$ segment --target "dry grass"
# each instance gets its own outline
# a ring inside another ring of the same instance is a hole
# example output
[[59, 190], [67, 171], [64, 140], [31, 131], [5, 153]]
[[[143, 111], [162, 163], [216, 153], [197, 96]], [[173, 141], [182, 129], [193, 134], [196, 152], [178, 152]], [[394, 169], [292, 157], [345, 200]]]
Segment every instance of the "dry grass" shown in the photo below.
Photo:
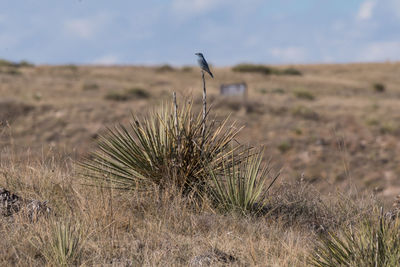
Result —
[[34, 266], [53, 265], [113, 265], [120, 266], [143, 265], [174, 265], [187, 266], [191, 264], [233, 265], [304, 266], [318, 232], [335, 229], [340, 226], [355, 223], [369, 214], [370, 208], [374, 203], [370, 199], [360, 202], [348, 202], [352, 198], [332, 197], [330, 201], [323, 199], [316, 190], [301, 181], [296, 184], [283, 184], [270, 190], [268, 206], [263, 215], [254, 217], [245, 217], [232, 214], [220, 214], [206, 201], [200, 205], [180, 195], [172, 188], [162, 193], [157, 189], [143, 193], [132, 191], [115, 191], [111, 189], [83, 186], [82, 180], [78, 177], [72, 159], [52, 156], [52, 157], [20, 162], [16, 160], [2, 162], [1, 169], [0, 183], [23, 197], [49, 201], [52, 208], [52, 214], [33, 223], [23, 216], [18, 214], [13, 217], [1, 218], [0, 233], [2, 237], [0, 261], [0, 265], [30, 265]]
[[[270, 205], [274, 209], [263, 216], [251, 217], [219, 214], [206, 202], [199, 206], [176, 193], [173, 188], [160, 194], [158, 190], [142, 193], [82, 186], [81, 181], [77, 176], [71, 161], [67, 160], [63, 162], [55, 159], [48, 159], [41, 161], [9, 162], [1, 166], [0, 182], [22, 196], [46, 200], [52, 205], [53, 213], [48, 217], [42, 217], [35, 224], [20, 215], [0, 219], [0, 232], [2, 239], [0, 246], [0, 265], [30, 265], [34, 266], [71, 264], [128, 266], [135, 265], [157, 266], [175, 265], [186, 266], [201, 262], [209, 262], [213, 265], [257, 266], [304, 266], [309, 252], [313, 250], [313, 243], [318, 229], [312, 220], [319, 220], [324, 224], [324, 228], [335, 229], [342, 223], [355, 222], [366, 214], [368, 209], [349, 208], [338, 213], [338, 205], [323, 201], [315, 196], [315, 192], [308, 188], [296, 185], [283, 185], [272, 192]], [[68, 237], [63, 239], [58, 236], [68, 230]], [[364, 205], [371, 204], [371, 201], [364, 201]], [[60, 245], [60, 238], [67, 246]]]
[[[400, 159], [396, 149], [399, 144], [400, 117], [395, 111], [400, 103], [399, 73], [400, 63], [379, 64], [324, 65], [292, 66], [302, 72], [302, 76], [270, 75], [261, 75], [254, 73], [233, 72], [230, 68], [215, 68], [216, 78], [207, 81], [210, 104], [214, 104], [215, 110], [221, 120], [228, 114], [241, 125], [246, 125], [245, 129], [238, 137], [239, 142], [268, 146], [268, 155], [274, 158], [277, 165], [285, 165], [284, 177], [297, 178], [303, 173], [323, 192], [329, 193], [334, 185], [345, 189], [349, 178], [361, 189], [374, 190], [390, 201], [400, 191], [399, 166]], [[2, 121], [10, 103], [14, 103], [15, 114], [9, 117], [10, 127], [2, 127], [0, 141], [3, 147], [14, 143], [13, 152], [21, 158], [27, 156], [28, 148], [31, 154], [40, 154], [42, 149], [62, 152], [77, 159], [90, 148], [92, 141], [106, 126], [114, 126], [116, 122], [128, 122], [131, 112], [140, 116], [170, 97], [172, 90], [178, 91], [178, 100], [194, 98], [194, 108], [199, 108], [200, 102], [201, 81], [198, 68], [194, 68], [190, 71], [159, 71], [159, 68], [74, 66], [54, 66], [18, 67], [19, 75], [0, 74], [1, 83], [0, 94], [7, 97], [7, 103], [0, 101], [0, 117]], [[221, 98], [218, 94], [220, 83], [247, 82], [249, 91], [247, 103]], [[144, 88], [150, 97], [133, 96], [127, 93], [131, 88]], [[114, 91], [130, 101], [110, 101], [104, 97]], [[291, 149], [283, 154], [277, 145], [283, 142], [291, 143]], [[377, 83], [385, 84], [385, 91], [377, 94], [371, 87]], [[313, 102], [297, 96], [299, 88], [307, 93], [306, 98], [314, 97]], [[349, 167], [349, 173], [343, 169], [343, 158]], [[343, 139], [344, 147], [338, 147], [338, 139]], [[378, 123], [370, 124], [371, 118]], [[284, 69], [288, 67], [280, 66], [275, 68]], [[2, 158], [10, 157], [3, 153]]]
[[[0, 104], [0, 185], [27, 199], [47, 200], [54, 213], [33, 223], [21, 214], [12, 217], [0, 218], [0, 265], [106, 265], [122, 266], [137, 265], [182, 265], [208, 263], [213, 265], [262, 266], [305, 266], [318, 235], [357, 223], [372, 214], [370, 210], [378, 205], [373, 197], [360, 198], [363, 192], [375, 194], [387, 204], [400, 190], [399, 140], [400, 118], [396, 111], [400, 103], [400, 63], [386, 63], [381, 64], [324, 65], [294, 66], [303, 75], [265, 75], [235, 72], [227, 68], [215, 69], [216, 79], [207, 80], [209, 99], [221, 120], [229, 114], [240, 125], [246, 125], [236, 140], [251, 145], [265, 145], [267, 158], [271, 157], [276, 167], [284, 166], [280, 185], [271, 189], [263, 215], [250, 217], [231, 214], [220, 214], [209, 202], [199, 203], [178, 194], [171, 188], [161, 194], [156, 190], [142, 194], [132, 191], [120, 191], [84, 186], [76, 172], [74, 162], [93, 149], [93, 141], [106, 126], [114, 126], [116, 122], [126, 123], [131, 117], [130, 112], [140, 117], [153, 107], [170, 97], [172, 90], [177, 91], [179, 100], [194, 98], [193, 107], [199, 110], [200, 75], [197, 68], [183, 70], [171, 68], [68, 66], [55, 66], [17, 67], [18, 75], [7, 73], [8, 66], [2, 66], [0, 94], [7, 97]], [[218, 94], [219, 84], [245, 81], [250, 89], [247, 103], [221, 98]], [[128, 101], [109, 101], [103, 97], [111, 92], [128, 92], [132, 88], [146, 88], [149, 97], [133, 97]], [[310, 102], [295, 94], [299, 87], [316, 97]], [[378, 93], [370, 87], [377, 83], [384, 83], [385, 91]], [[343, 193], [350, 184], [358, 186], [353, 194]], [[72, 247], [57, 245], [61, 239]]]
[[[349, 205], [347, 198], [341, 201], [336, 197], [330, 202], [321, 199], [316, 191], [306, 185], [298, 184], [289, 185], [285, 183], [271, 192], [269, 206], [264, 215], [256, 217], [248, 217], [219, 214], [206, 203], [200, 206], [177, 194], [173, 188], [161, 194], [156, 190], [143, 194], [82, 186], [69, 160], [61, 167], [52, 159], [43, 162], [24, 162], [23, 166], [10, 163], [2, 167], [1, 184], [6, 184], [20, 195], [49, 201], [53, 208], [53, 213], [48, 217], [42, 217], [34, 224], [21, 215], [0, 219], [0, 233], [2, 237], [0, 261], [0, 265], [30, 265], [34, 266], [70, 264], [79, 265], [113, 265], [120, 266], [143, 265], [149, 266], [162, 265], [196, 266], [196, 263], [209, 263], [213, 265], [254, 266], [306, 266], [307, 256], [313, 251], [314, 241], [318, 232], [335, 229], [341, 225], [355, 223], [370, 213], [371, 199]], [[59, 238], [59, 230], [66, 222], [71, 228], [66, 242], [73, 248], [72, 253], [61, 253]], [[360, 203], [367, 207], [361, 208]]]

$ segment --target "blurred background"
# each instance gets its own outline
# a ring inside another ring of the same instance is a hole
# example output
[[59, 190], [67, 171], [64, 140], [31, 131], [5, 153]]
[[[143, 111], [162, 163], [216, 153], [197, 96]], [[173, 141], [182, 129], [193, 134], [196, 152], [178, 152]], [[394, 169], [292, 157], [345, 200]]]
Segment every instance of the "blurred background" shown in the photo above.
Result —
[[35, 0], [11, 1], [1, 0], [0, 5], [0, 58], [14, 61], [27, 60], [37, 64], [167, 64], [180, 65], [193, 64], [193, 52], [202, 51], [213, 65], [224, 66], [245, 62], [282, 64], [293, 63], [321, 63], [391, 61], [400, 60], [400, 36], [397, 31], [400, 20], [400, 0], [344, 0], [330, 1], [308, 0], [285, 0], [279, 1], [245, 0], [232, 1], [224, 0], [155, 0], [143, 1], [73, 0], [67, 1]]

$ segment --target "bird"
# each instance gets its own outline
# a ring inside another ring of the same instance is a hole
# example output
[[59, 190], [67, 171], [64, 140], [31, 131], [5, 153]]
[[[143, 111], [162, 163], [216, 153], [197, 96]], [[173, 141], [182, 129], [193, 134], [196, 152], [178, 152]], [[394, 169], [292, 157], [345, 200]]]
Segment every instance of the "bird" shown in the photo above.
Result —
[[198, 63], [203, 71], [207, 72], [212, 78], [214, 78], [213, 75], [210, 70], [207, 62], [204, 57], [202, 53], [196, 53], [194, 54], [198, 56]]

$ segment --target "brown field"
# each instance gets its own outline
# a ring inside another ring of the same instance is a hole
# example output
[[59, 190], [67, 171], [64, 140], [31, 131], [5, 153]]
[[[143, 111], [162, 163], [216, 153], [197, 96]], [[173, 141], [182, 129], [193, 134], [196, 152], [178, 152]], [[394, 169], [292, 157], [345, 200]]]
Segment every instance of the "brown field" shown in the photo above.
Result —
[[[0, 65], [0, 185], [24, 197], [47, 200], [58, 215], [40, 223], [31, 223], [21, 217], [15, 217], [13, 223], [0, 219], [0, 232], [3, 240], [0, 246], [0, 265], [55, 265], [56, 261], [43, 252], [50, 247], [52, 230], [57, 218], [69, 218], [82, 234], [85, 240], [78, 262], [84, 265], [132, 266], [141, 265], [188, 265], [209, 254], [216, 258], [214, 264], [273, 266], [304, 266], [307, 253], [312, 250], [317, 231], [311, 224], [322, 225], [327, 228], [357, 220], [376, 201], [372, 198], [360, 199], [366, 195], [374, 195], [389, 207], [400, 190], [400, 63], [305, 65], [292, 66], [304, 75], [298, 76], [232, 72], [231, 68], [213, 68], [215, 79], [207, 78], [208, 100], [212, 107], [211, 113], [221, 119], [230, 114], [230, 119], [245, 127], [238, 137], [238, 142], [255, 146], [265, 145], [265, 157], [270, 158], [275, 170], [282, 168], [282, 173], [274, 195], [289, 207], [288, 213], [301, 209], [299, 216], [279, 215], [276, 220], [269, 218], [244, 218], [217, 214], [210, 206], [194, 211], [171, 192], [161, 196], [146, 196], [82, 186], [73, 163], [91, 150], [98, 134], [106, 127], [128, 122], [132, 113], [140, 117], [170, 99], [173, 91], [177, 92], [178, 102], [193, 101], [196, 109], [200, 109], [202, 86], [201, 76], [198, 67], [176, 68], [117, 66], [110, 67], [88, 66], [42, 66], [14, 68]], [[221, 83], [247, 82], [249, 92], [247, 102], [243, 104], [241, 99], [220, 97], [219, 90]], [[383, 92], [374, 87], [378, 82], [386, 86]], [[289, 206], [294, 203], [301, 203], [305, 207]]]

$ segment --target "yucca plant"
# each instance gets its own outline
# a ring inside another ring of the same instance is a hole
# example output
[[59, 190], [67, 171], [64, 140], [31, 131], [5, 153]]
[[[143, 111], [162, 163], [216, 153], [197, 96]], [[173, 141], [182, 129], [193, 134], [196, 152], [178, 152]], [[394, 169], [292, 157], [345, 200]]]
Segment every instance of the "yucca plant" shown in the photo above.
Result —
[[231, 154], [225, 158], [222, 164], [223, 168], [223, 173], [217, 173], [210, 169], [210, 175], [212, 178], [210, 190], [211, 197], [215, 202], [218, 207], [227, 212], [231, 211], [245, 214], [261, 212], [266, 204], [268, 191], [275, 182], [279, 176], [279, 172], [271, 177], [271, 169], [268, 163], [262, 166], [263, 150], [256, 151], [246, 150], [246, 160], [242, 161], [236, 160], [235, 155]]
[[50, 229], [50, 231], [37, 236], [32, 243], [38, 250], [39, 248], [41, 253], [45, 258], [50, 265], [59, 266], [70, 266], [79, 264], [82, 255], [83, 247], [85, 240], [83, 228], [78, 224], [74, 224], [68, 221], [66, 222], [55, 222]]
[[[230, 145], [241, 128], [236, 128], [234, 124], [228, 125], [228, 118], [219, 123], [216, 119], [209, 119], [207, 114], [204, 136], [202, 132], [203, 122], [202, 113], [193, 112], [191, 104], [184, 104], [181, 109], [175, 111], [173, 104], [163, 105], [160, 110], [152, 112], [147, 118], [141, 120], [134, 116], [128, 127], [122, 125], [107, 129], [106, 133], [100, 136], [96, 151], [90, 154], [88, 158], [80, 163], [83, 168], [83, 175], [91, 180], [96, 180], [102, 184], [122, 189], [133, 189], [146, 190], [155, 185], [161, 188], [174, 184], [184, 192], [193, 192], [194, 188], [203, 188], [209, 178], [208, 173], [204, 166], [211, 164], [215, 172], [221, 169], [224, 156], [228, 153], [234, 153], [238, 147]], [[239, 153], [235, 161], [239, 161], [243, 159]]]
[[400, 266], [400, 220], [398, 217], [393, 220], [385, 217], [380, 214], [377, 219], [373, 218], [367, 219], [357, 227], [349, 227], [337, 233], [330, 233], [326, 236], [322, 236], [314, 252], [310, 258], [311, 265], [320, 267], [341, 266], [377, 266], [381, 267], [386, 266]]

